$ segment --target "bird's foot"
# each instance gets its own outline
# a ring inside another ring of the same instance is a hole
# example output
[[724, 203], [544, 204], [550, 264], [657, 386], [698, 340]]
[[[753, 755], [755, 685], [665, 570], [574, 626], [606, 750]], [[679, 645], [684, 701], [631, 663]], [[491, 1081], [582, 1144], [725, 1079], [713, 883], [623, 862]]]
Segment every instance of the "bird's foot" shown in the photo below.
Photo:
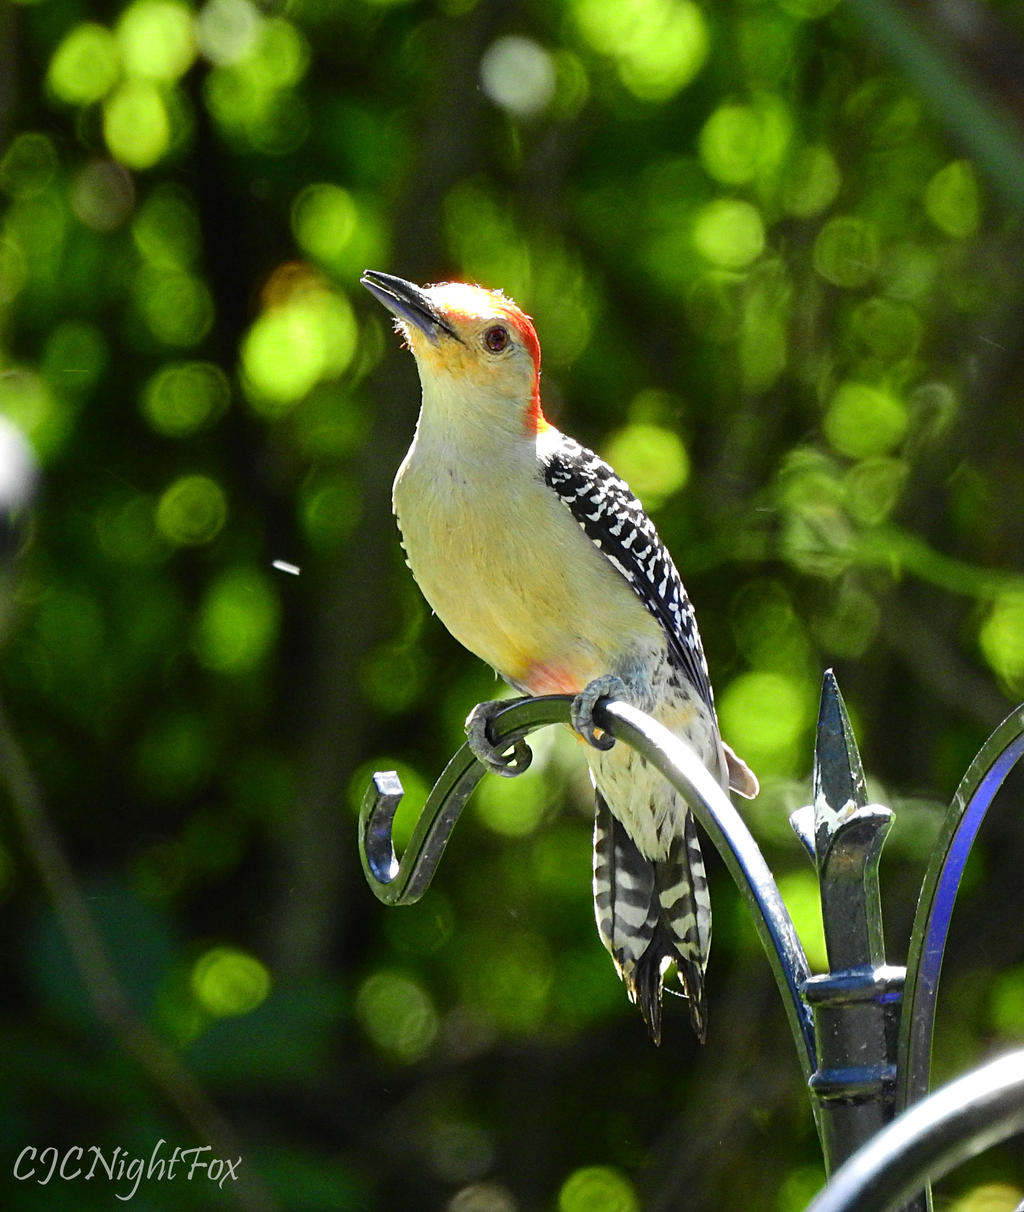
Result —
[[615, 675], [603, 675], [592, 680], [574, 699], [571, 706], [571, 715], [572, 727], [592, 746], [601, 750], [609, 750], [616, 742], [608, 732], [597, 729], [593, 717], [593, 711], [599, 699], [606, 697], [629, 700], [629, 693], [622, 679]]
[[532, 752], [525, 740], [521, 738], [499, 750], [492, 737], [491, 725], [496, 715], [515, 700], [504, 699], [484, 702], [474, 707], [467, 719], [465, 725], [469, 747], [480, 763], [490, 772], [503, 777], [511, 778], [523, 773], [532, 763]]

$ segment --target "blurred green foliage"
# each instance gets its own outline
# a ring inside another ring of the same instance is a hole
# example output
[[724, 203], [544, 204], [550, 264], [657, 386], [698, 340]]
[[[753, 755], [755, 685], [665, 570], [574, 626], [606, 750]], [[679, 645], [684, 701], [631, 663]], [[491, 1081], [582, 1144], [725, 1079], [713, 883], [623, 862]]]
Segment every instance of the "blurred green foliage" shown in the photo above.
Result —
[[[1024, 687], [1024, 528], [1020, 129], [1021, 5], [1012, 0], [932, 6], [877, 0], [301, 0], [265, 8], [249, 0], [29, 0], [0, 7], [0, 412], [28, 435], [44, 473], [11, 602], [1, 611], [3, 697], [84, 897], [69, 919], [53, 910], [67, 884], [14, 811], [0, 818], [6, 1076], [0, 1091], [3, 1207], [110, 1208], [111, 1184], [13, 1181], [12, 1164], [23, 1145], [119, 1148], [148, 1157], [156, 1141], [203, 1145], [203, 1119], [173, 1071], [198, 1081], [238, 1134], [244, 1164], [281, 1208], [488, 1212], [755, 1209], [798, 1212], [821, 1183], [819, 1155], [785, 1022], [755, 937], [721, 864], [710, 856], [717, 933], [709, 971], [710, 1043], [701, 1053], [673, 1003], [661, 1052], [652, 1049], [592, 928], [589, 787], [572, 738], [543, 734], [527, 778], [484, 784], [457, 831], [435, 886], [415, 909], [383, 910], [364, 886], [355, 851], [354, 818], [370, 770], [398, 767], [408, 788], [398, 838], [461, 737], [462, 719], [496, 684], [430, 617], [402, 563], [387, 496], [416, 416], [415, 371], [357, 278], [367, 265], [425, 281], [461, 275], [507, 290], [535, 317], [544, 347], [545, 406], [554, 420], [613, 459], [653, 511], [699, 611], [725, 735], [761, 774], [763, 795], [745, 810], [818, 966], [824, 963], [813, 881], [785, 820], [806, 799], [820, 671], [836, 664], [877, 797], [898, 812], [882, 868], [891, 961], [901, 962], [929, 840], [967, 762]], [[936, 1067], [943, 1077], [1024, 1036], [1020, 824], [1003, 807], [985, 830], [962, 893], [941, 1001]], [[132, 1051], [70, 940], [79, 919], [99, 929], [132, 1012], [177, 1059], [163, 1066], [153, 1040]], [[1004, 1150], [976, 1163], [944, 1188], [949, 1208], [1009, 1210], [1024, 1194], [1020, 1155]], [[236, 1192], [180, 1181], [142, 1184], [138, 1207], [237, 1207]]]

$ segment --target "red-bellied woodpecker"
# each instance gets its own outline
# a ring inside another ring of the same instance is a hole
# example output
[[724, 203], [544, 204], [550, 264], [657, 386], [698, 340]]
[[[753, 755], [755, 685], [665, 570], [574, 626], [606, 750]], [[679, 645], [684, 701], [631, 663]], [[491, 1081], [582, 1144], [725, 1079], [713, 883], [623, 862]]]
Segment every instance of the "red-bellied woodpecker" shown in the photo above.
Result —
[[[748, 797], [757, 793], [756, 778], [721, 740], [702, 646], [693, 611], [674, 564], [639, 502], [605, 462], [548, 423], [540, 405], [540, 347], [531, 319], [501, 293], [455, 282], [422, 288], [392, 275], [367, 270], [361, 281], [393, 315], [417, 362], [423, 399], [414, 439], [394, 482], [393, 503], [409, 565], [427, 601], [455, 638], [524, 694], [572, 693], [574, 726], [593, 745], [586, 751], [597, 796], [593, 888], [598, 931], [656, 1043], [660, 1038], [664, 971], [674, 963], [689, 1003], [694, 1029], [703, 1041], [706, 1031], [703, 979], [710, 944], [711, 912], [703, 861], [691, 813], [662, 776], [625, 745], [601, 748], [591, 715], [599, 697], [612, 692], [646, 711], [688, 742], [720, 783]], [[499, 773], [509, 771], [485, 735], [491, 704], [483, 704], [466, 721], [470, 742], [478, 756]]]

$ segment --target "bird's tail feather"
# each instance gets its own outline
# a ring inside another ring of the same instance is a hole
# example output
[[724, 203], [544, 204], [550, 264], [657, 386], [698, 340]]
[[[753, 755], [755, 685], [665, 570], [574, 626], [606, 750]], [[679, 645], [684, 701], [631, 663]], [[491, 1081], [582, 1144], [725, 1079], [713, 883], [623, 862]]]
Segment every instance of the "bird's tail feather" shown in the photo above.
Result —
[[655, 862], [644, 857], [598, 791], [594, 841], [594, 900], [599, 935], [614, 961], [631, 999], [638, 1004], [654, 1043], [660, 1042], [662, 989], [665, 969], [674, 962], [689, 1005], [692, 1024], [701, 1043], [706, 1037], [706, 1011], [703, 987], [703, 973], [710, 941], [710, 913], [703, 862], [692, 818], [688, 814], [683, 834], [674, 840], [667, 859]]

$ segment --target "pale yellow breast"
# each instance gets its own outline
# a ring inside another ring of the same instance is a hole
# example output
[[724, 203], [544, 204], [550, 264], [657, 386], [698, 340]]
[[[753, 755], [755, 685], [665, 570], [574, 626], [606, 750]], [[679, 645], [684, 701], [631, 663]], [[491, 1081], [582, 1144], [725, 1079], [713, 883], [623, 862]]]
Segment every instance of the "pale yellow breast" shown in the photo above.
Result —
[[512, 682], [535, 693], [578, 690], [594, 677], [619, 670], [626, 655], [665, 644], [659, 627], [618, 572], [583, 533], [564, 504], [533, 472], [498, 454], [489, 466], [468, 467], [464, 461], [448, 459], [444, 450], [424, 451], [415, 442], [394, 483], [393, 501], [410, 567], [428, 603], [455, 638]]

